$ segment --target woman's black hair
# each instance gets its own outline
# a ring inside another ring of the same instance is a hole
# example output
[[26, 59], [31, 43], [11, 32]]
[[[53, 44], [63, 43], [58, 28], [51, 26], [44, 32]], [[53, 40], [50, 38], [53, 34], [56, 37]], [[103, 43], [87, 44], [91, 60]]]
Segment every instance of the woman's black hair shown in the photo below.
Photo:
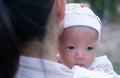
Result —
[[48, 20], [50, 12], [51, 12], [54, 2], [54, 0], [0, 0], [0, 78], [12, 78], [16, 75], [15, 74], [17, 71], [20, 53], [18, 49], [19, 45], [23, 44], [28, 41], [33, 40], [31, 39], [37, 38], [41, 41], [44, 37], [46, 28], [46, 24]]

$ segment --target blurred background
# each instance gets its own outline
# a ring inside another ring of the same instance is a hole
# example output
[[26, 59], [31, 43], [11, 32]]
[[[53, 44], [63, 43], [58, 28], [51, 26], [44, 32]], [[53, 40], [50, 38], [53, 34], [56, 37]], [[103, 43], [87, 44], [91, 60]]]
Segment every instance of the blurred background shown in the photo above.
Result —
[[102, 32], [101, 39], [97, 52], [97, 56], [106, 55], [108, 56], [109, 60], [111, 60], [112, 63], [116, 72], [119, 74], [120, 74], [120, 0], [67, 0], [67, 3], [81, 3], [81, 2], [86, 4], [86, 6], [90, 7], [94, 12], [97, 15], [101, 18], [103, 26], [102, 27]]

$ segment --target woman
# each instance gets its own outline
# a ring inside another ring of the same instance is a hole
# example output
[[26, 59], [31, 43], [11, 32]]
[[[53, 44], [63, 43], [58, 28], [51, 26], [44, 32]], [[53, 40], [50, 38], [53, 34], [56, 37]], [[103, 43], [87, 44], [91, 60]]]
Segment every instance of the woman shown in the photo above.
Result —
[[[57, 48], [56, 50], [57, 40], [58, 36], [59, 36], [62, 29], [60, 25], [61, 25], [61, 21], [62, 21], [64, 17], [64, 13], [66, 0], [0, 0], [0, 78], [14, 78], [16, 73], [17, 73], [17, 76], [16, 76], [17, 78], [19, 74], [19, 70], [17, 71], [17, 69], [20, 69], [19, 66], [18, 61], [19, 63], [19, 57], [20, 59], [22, 58], [18, 56], [23, 56], [30, 57], [46, 59], [53, 61], [56, 61], [56, 57], [55, 59]], [[50, 47], [51, 43], [53, 43], [52, 46], [51, 45]], [[54, 44], [53, 42], [54, 40]]]

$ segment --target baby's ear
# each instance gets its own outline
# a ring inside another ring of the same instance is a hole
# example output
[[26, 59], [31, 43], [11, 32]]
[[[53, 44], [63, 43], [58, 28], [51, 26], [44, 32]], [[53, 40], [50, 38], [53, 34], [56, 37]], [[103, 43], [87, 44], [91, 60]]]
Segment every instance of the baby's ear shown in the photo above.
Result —
[[57, 54], [57, 59], [58, 63], [61, 63], [60, 56], [58, 52]]
[[55, 0], [56, 6], [56, 11], [57, 15], [61, 21], [62, 19], [63, 21], [65, 14], [65, 10], [66, 4], [66, 0]]

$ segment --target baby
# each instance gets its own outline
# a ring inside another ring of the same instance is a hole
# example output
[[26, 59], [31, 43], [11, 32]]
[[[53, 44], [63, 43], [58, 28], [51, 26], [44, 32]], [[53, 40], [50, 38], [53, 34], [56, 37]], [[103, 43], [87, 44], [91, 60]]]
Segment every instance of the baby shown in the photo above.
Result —
[[98, 16], [96, 16], [93, 12], [93, 11], [88, 8], [83, 4], [80, 4], [75, 3], [71, 4], [67, 4], [66, 7], [66, 15], [64, 21], [64, 30], [60, 38], [59, 49], [60, 58], [60, 62], [66, 65], [67, 66], [72, 69], [74, 65], [75, 65], [86, 68], [93, 71], [98, 71], [106, 73], [110, 75], [114, 78], [120, 78], [120, 77], [115, 71], [114, 73], [113, 67], [111, 63], [108, 59], [107, 56], [96, 57], [96, 50], [98, 46], [100, 38], [101, 32], [101, 22]]

